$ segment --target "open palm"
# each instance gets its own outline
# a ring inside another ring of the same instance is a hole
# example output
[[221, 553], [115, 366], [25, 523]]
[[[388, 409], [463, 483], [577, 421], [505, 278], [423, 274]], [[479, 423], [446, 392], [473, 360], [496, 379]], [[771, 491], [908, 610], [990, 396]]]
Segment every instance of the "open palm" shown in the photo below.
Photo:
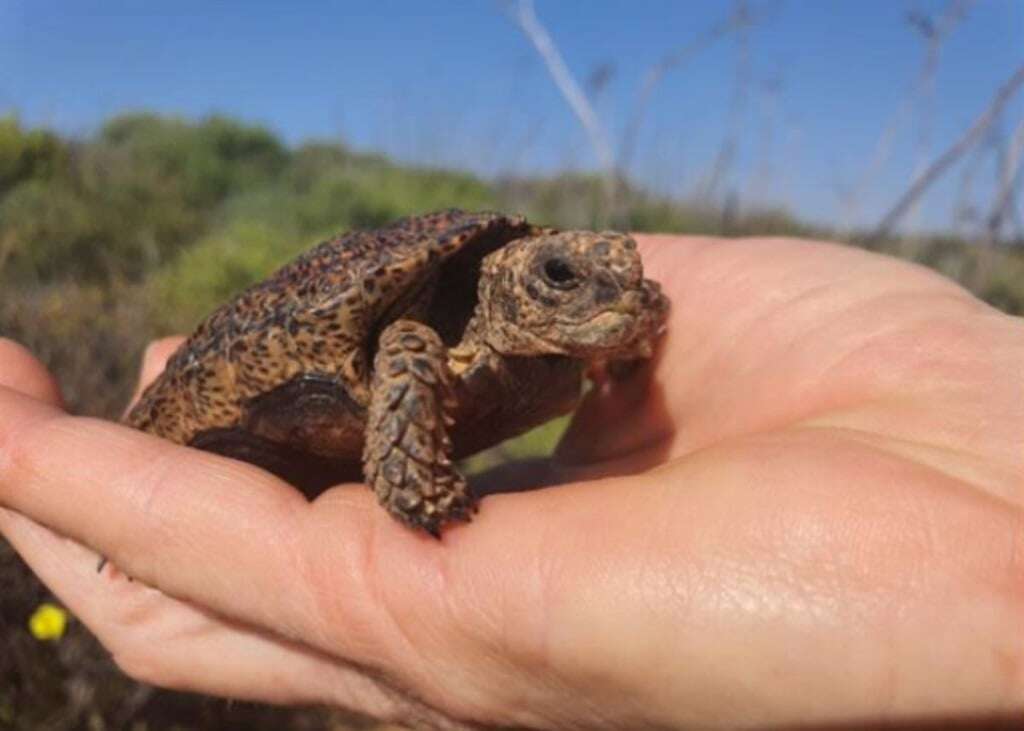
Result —
[[[250, 466], [176, 446], [116, 425], [65, 415], [45, 370], [10, 342], [0, 354], [0, 455], [0, 529], [50, 587], [93, 629], [128, 673], [157, 684], [275, 702], [328, 702], [422, 725], [496, 724], [560, 728], [772, 725], [808, 721], [986, 715], [1022, 710], [1024, 700], [1024, 325], [983, 305], [952, 283], [924, 269], [861, 251], [805, 241], [639, 237], [648, 275], [661, 281], [673, 302], [668, 334], [654, 362], [626, 380], [592, 390], [560, 448], [557, 460], [502, 475], [504, 483], [561, 482], [558, 487], [488, 496], [473, 524], [451, 528], [440, 543], [395, 525], [361, 486], [334, 487], [311, 504], [288, 486]], [[101, 552], [138, 581], [110, 569], [97, 578], [93, 550]], [[147, 378], [166, 355], [166, 346], [151, 351]]]

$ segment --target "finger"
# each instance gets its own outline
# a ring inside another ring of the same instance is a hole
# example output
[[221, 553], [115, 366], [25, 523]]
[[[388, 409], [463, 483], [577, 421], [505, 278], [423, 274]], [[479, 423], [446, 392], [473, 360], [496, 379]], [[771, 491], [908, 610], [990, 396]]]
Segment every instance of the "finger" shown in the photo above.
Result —
[[[296, 491], [253, 466], [178, 446], [112, 423], [58, 414], [23, 396], [0, 389], [0, 504], [100, 552], [127, 574], [169, 596], [251, 626], [260, 627], [343, 658], [354, 665], [373, 669], [377, 677], [393, 678], [397, 687], [428, 687], [427, 702], [442, 706], [450, 694], [451, 673], [464, 671], [448, 665], [442, 673], [406, 639], [386, 603], [412, 600], [426, 615], [447, 616], [447, 599], [435, 584], [447, 547], [433, 538], [401, 528], [376, 505], [368, 489], [335, 489], [311, 506]], [[380, 597], [380, 583], [409, 583], [411, 598]], [[79, 570], [96, 580], [94, 555]]]
[[[324, 646], [315, 608], [288, 598], [309, 594], [297, 581], [295, 510], [309, 505], [295, 490], [249, 465], [177, 446], [107, 422], [63, 415], [11, 391], [0, 390], [0, 504], [98, 551], [136, 582], [113, 593], [112, 604], [146, 616], [163, 610], [148, 593], [124, 595], [148, 584], [157, 594], [178, 600], [176, 607], [203, 606], [245, 625], [286, 631], [292, 638], [320, 638], [320, 650], [338, 651], [338, 646]], [[104, 640], [121, 649], [120, 663], [134, 676], [168, 686], [243, 697], [282, 698], [252, 669], [276, 667], [262, 663], [271, 650], [250, 633], [243, 633], [234, 655], [226, 653], [229, 636], [216, 638], [213, 654], [224, 653], [204, 674], [193, 667], [195, 659], [183, 645], [159, 645], [160, 654], [150, 654], [140, 636], [126, 646], [116, 621], [106, 632], [104, 618], [112, 608], [96, 592], [109, 583], [95, 572], [97, 555], [40, 527], [22, 522], [20, 533], [12, 511], [5, 511], [2, 529], [44, 579]], [[369, 693], [361, 673], [325, 674], [313, 691], [330, 693], [330, 701], [377, 712], [411, 702], [389, 693]], [[195, 615], [182, 614], [181, 632], [200, 635], [211, 626], [194, 624]], [[362, 582], [345, 580], [341, 575], [334, 577], [352, 595], [360, 595]], [[340, 520], [335, 526], [355, 543], [362, 532]], [[378, 643], [350, 638], [367, 648], [365, 661], [377, 659]], [[378, 707], [366, 707], [373, 698], [380, 698]], [[212, 534], [207, 532], [212, 523], [222, 526]], [[76, 549], [54, 547], [61, 541]]]
[[5, 338], [0, 338], [0, 386], [5, 386], [42, 401], [60, 407], [64, 403], [57, 382], [43, 365], [24, 346]]
[[34, 572], [110, 652], [113, 660], [131, 677], [157, 686], [238, 699], [295, 704], [340, 704], [380, 716], [396, 712], [394, 699], [361, 673], [309, 649], [223, 619], [168, 596], [140, 582], [98, 575], [95, 571], [95, 554], [85, 547], [9, 510], [0, 509], [0, 531]]
[[[373, 605], [365, 574], [367, 544], [376, 524], [387, 517], [373, 505], [371, 493], [361, 488], [346, 509], [332, 516], [330, 544], [306, 544], [305, 536], [318, 519], [299, 492], [251, 465], [176, 445], [109, 422], [67, 416], [8, 390], [0, 390], [0, 507], [6, 507], [94, 549], [127, 574], [168, 595], [250, 625], [272, 629], [291, 638], [308, 638], [319, 649], [341, 654], [360, 664], [378, 666], [388, 630], [386, 615]], [[303, 552], [321, 553], [327, 545], [331, 554], [331, 586], [351, 598], [346, 616], [328, 642], [319, 621], [319, 605], [309, 599]]]
[[168, 360], [177, 348], [184, 342], [185, 338], [181, 336], [171, 336], [150, 342], [143, 355], [139, 378], [129, 404], [129, 409], [138, 399], [144, 390], [164, 369]]
[[[279, 526], [290, 524], [290, 512], [303, 502], [301, 496], [276, 479], [248, 465], [195, 451], [108, 422], [67, 416], [11, 391], [0, 390], [0, 504], [100, 551], [129, 574], [183, 599], [199, 599], [174, 585], [174, 571], [166, 564], [181, 560], [179, 543], [191, 541], [197, 511], [210, 519], [217, 513], [225, 525], [251, 536], [250, 551], [260, 543], [270, 547], [280, 544]], [[144, 538], [136, 529], [143, 526], [156, 550], [143, 551], [138, 544]], [[191, 554], [186, 563], [202, 566], [208, 558], [200, 553]], [[270, 574], [287, 573], [287, 566], [266, 562]], [[238, 566], [234, 581], [247, 573]], [[246, 507], [239, 513], [233, 509], [242, 503]], [[207, 544], [201, 550], [218, 550]]]

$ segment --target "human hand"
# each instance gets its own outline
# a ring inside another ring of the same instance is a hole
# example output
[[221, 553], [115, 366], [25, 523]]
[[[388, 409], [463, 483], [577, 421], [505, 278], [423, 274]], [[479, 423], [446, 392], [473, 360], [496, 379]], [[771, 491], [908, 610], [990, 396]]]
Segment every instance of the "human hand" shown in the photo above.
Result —
[[[492, 724], [546, 727], [763, 726], [813, 722], [989, 715], [1024, 710], [1024, 328], [928, 270], [854, 249], [796, 241], [639, 237], [648, 274], [661, 282], [674, 303], [667, 336], [646, 374], [589, 395], [555, 459], [527, 478], [570, 483], [557, 488], [488, 496], [473, 524], [450, 528], [440, 542], [397, 526], [362, 487], [337, 487], [308, 503], [290, 487], [253, 467], [171, 444], [120, 426], [64, 414], [56, 388], [40, 365], [10, 342], [0, 348], [0, 529], [36, 572], [98, 636], [129, 675], [160, 685], [273, 702], [325, 702], [420, 725]], [[143, 379], [153, 378], [169, 351], [167, 343], [150, 351]], [[108, 557], [136, 581], [110, 570], [97, 577], [94, 554], [81, 543]]]

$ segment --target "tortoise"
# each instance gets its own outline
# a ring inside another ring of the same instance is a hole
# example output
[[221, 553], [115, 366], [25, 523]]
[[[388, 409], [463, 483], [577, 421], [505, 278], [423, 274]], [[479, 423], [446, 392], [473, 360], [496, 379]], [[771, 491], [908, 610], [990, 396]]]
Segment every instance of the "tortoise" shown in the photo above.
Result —
[[453, 462], [574, 409], [588, 367], [650, 357], [654, 340], [663, 331], [669, 304], [656, 282], [645, 278], [634, 239], [617, 232], [561, 231], [532, 225], [522, 216], [449, 210], [404, 218], [376, 231], [355, 231], [321, 243], [212, 313], [172, 355], [164, 370], [125, 417], [129, 425], [173, 441], [255, 464], [290, 482], [311, 497], [331, 485], [365, 476], [381, 504], [403, 523], [437, 536], [448, 521], [469, 519], [477, 501]]

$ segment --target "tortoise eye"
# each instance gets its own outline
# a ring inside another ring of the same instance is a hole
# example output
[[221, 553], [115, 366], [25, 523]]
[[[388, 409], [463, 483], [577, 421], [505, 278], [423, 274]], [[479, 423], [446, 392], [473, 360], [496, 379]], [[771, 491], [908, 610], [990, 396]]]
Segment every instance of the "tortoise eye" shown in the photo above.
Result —
[[569, 263], [560, 257], [551, 257], [544, 262], [543, 267], [543, 274], [546, 281], [550, 286], [560, 289], [569, 289], [579, 285], [579, 279], [577, 273]]

